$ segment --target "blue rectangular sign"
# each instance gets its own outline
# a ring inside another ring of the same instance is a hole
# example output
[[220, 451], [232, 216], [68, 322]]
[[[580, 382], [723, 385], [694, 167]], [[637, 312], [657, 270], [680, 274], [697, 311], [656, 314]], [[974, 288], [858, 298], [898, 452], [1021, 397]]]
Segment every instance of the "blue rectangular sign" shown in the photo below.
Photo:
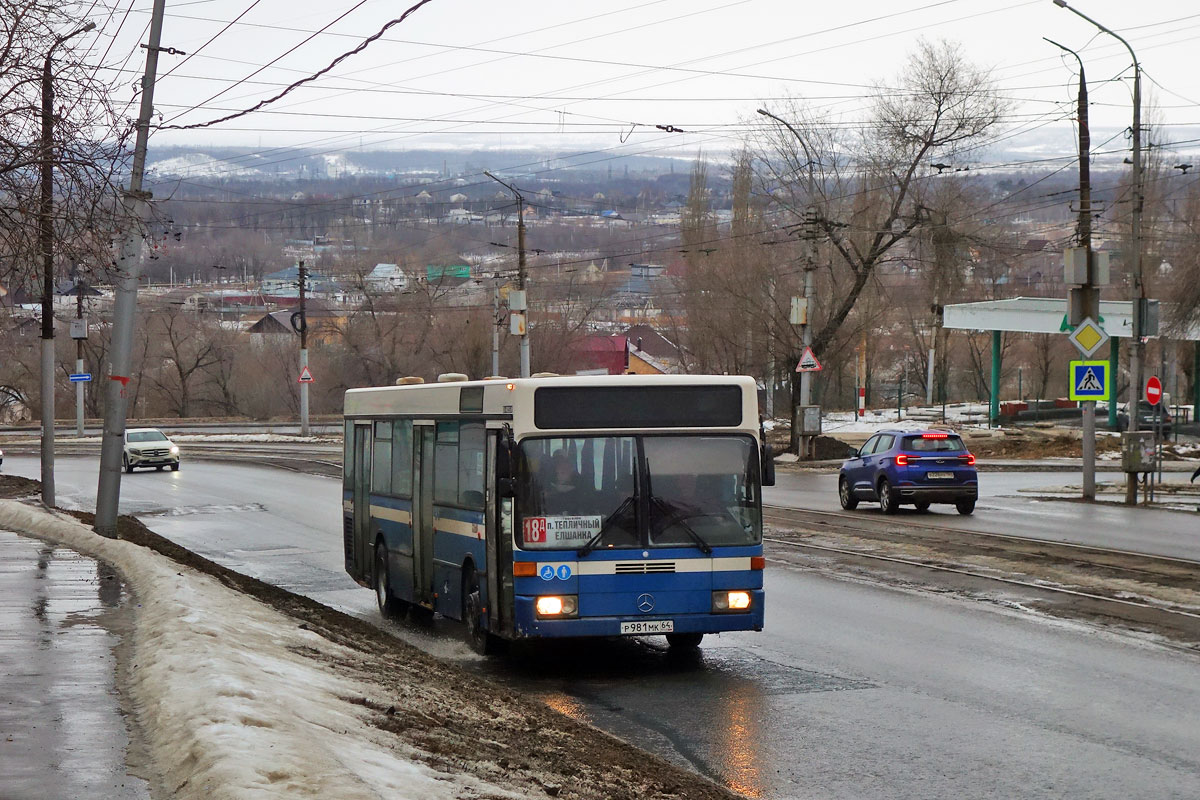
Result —
[[1109, 361], [1071, 361], [1069, 377], [1069, 399], [1077, 401], [1105, 401], [1109, 399], [1110, 391], [1110, 384]]
[[76, 373], [68, 375], [70, 382], [88, 382], [92, 380], [92, 375], [88, 373]]

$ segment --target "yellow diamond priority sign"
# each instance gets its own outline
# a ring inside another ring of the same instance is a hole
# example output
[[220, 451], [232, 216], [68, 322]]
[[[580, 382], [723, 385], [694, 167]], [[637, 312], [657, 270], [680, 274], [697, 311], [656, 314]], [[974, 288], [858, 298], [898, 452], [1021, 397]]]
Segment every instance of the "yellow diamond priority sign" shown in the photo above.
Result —
[[1085, 358], [1091, 356], [1099, 350], [1110, 338], [1106, 332], [1088, 316], [1067, 336]]

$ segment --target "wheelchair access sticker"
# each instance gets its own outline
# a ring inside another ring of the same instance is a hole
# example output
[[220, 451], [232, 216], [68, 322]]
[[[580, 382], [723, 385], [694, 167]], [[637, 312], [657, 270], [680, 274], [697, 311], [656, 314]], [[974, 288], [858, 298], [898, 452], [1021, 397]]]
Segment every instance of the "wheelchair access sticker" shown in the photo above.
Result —
[[544, 564], [540, 566], [538, 574], [544, 581], [550, 581], [555, 579], [566, 580], [570, 578], [572, 574], [571, 566], [565, 564]]

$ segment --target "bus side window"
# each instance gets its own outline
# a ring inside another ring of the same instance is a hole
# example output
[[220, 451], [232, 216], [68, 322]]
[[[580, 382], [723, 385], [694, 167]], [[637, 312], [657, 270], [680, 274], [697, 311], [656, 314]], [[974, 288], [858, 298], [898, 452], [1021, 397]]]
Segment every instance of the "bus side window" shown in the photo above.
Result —
[[374, 427], [371, 487], [372, 493], [387, 494], [391, 493], [392, 428], [392, 422], [376, 422]]
[[412, 420], [399, 420], [393, 423], [392, 444], [392, 482], [391, 489], [392, 493], [406, 497], [411, 497], [412, 491]]
[[484, 507], [484, 479], [485, 431], [483, 422], [465, 422], [460, 425], [458, 456], [458, 479], [459, 503], [464, 507], [481, 511]]
[[433, 495], [435, 504], [454, 506], [459, 505], [458, 479], [459, 475], [458, 463], [459, 459], [459, 422], [438, 422], [436, 428], [436, 436], [434, 458], [434, 480]]

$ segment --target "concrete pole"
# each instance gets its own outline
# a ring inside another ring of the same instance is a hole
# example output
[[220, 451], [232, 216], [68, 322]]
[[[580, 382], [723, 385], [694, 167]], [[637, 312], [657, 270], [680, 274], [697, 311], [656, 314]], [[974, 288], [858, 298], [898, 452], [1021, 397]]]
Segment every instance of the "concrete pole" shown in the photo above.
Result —
[[[526, 261], [525, 238], [525, 225], [523, 215], [523, 197], [514, 189], [518, 202], [518, 285], [521, 292], [526, 292]], [[520, 338], [520, 377], [527, 378], [531, 375], [529, 329], [529, 310], [528, 295], [526, 295], [526, 306], [524, 311], [526, 322], [524, 331]]]
[[500, 314], [499, 307], [500, 293], [498, 284], [494, 282], [493, 289], [493, 312], [492, 335], [492, 359], [491, 374], [494, 376], [500, 374], [499, 369], [499, 336]]
[[935, 349], [931, 347], [928, 352], [926, 402], [928, 406], [933, 404], [935, 364]]
[[[308, 365], [306, 299], [306, 287], [307, 277], [304, 260], [299, 260], [298, 267], [300, 314], [300, 365], [302, 376]], [[300, 436], [306, 437], [310, 436], [309, 417], [309, 383], [305, 381], [300, 381]]]
[[1117, 405], [1118, 399], [1116, 390], [1119, 362], [1119, 338], [1114, 336], [1110, 338], [1109, 369], [1113, 388], [1108, 401], [1108, 429], [1115, 431], [1118, 427], [1118, 418]]
[[101, 535], [116, 539], [127, 404], [126, 388], [130, 379], [133, 334], [142, 242], [141, 229], [148, 214], [147, 194], [142, 189], [150, 122], [153, 112], [153, 97], [165, 4], [165, 0], [154, 0], [129, 189], [125, 196], [125, 204], [132, 223], [138, 227], [126, 237], [119, 264], [121, 272], [117, 287], [113, 316], [109, 381], [106, 403], [94, 529]]
[[1082, 496], [1084, 500], [1094, 500], [1096, 495], [1095, 459], [1096, 453], [1096, 436], [1095, 403], [1091, 401], [1085, 401], [1081, 403], [1082, 419], [1082, 457], [1083, 463]]
[[989, 419], [989, 427], [998, 425], [1000, 380], [1001, 370], [1001, 331], [992, 331], [991, 364], [991, 385]]
[[[75, 387], [76, 393], [76, 437], [82, 437], [84, 433], [84, 382], [77, 382]], [[77, 296], [77, 319], [83, 320], [83, 305], [82, 284], [77, 274], [75, 284]], [[77, 354], [75, 372], [80, 375], [84, 369], [83, 354], [83, 339], [76, 339], [76, 346]]]
[[[1130, 353], [1130, 381], [1128, 399], [1129, 431], [1135, 431], [1137, 422], [1137, 407], [1142, 385], [1142, 365], [1144, 346], [1142, 341], [1143, 325], [1141, 302], [1145, 296], [1141, 235], [1141, 227], [1143, 207], [1142, 164], [1140, 119], [1141, 115], [1141, 80], [1140, 65], [1132, 48], [1124, 38], [1107, 27], [1071, 6], [1064, 0], [1053, 0], [1054, 4], [1070, 11], [1121, 42], [1131, 54], [1134, 69], [1132, 145], [1132, 166], [1133, 192], [1131, 214], [1131, 243], [1133, 251], [1132, 324], [1133, 329]], [[1127, 476], [1127, 494], [1136, 493], [1136, 474], [1130, 472]]]

